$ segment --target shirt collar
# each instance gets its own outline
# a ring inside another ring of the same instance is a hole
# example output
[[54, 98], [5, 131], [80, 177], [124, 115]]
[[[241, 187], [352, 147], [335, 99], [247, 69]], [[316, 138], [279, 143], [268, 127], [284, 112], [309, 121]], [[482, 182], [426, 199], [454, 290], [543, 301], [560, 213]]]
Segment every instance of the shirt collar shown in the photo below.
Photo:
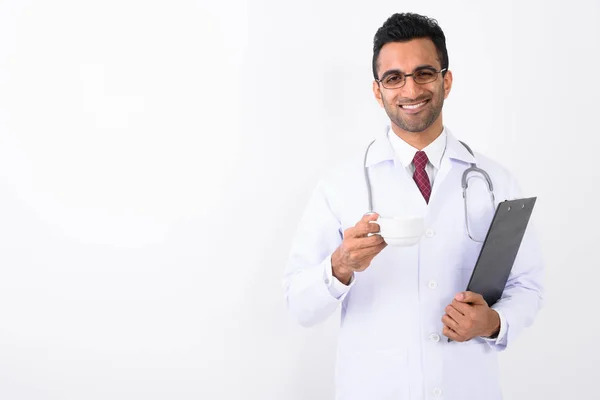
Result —
[[[408, 168], [411, 164], [415, 155], [418, 150], [400, 138], [390, 129], [388, 132], [388, 138], [393, 149], [400, 162], [404, 168]], [[430, 163], [438, 170], [440, 169], [441, 161], [446, 148], [447, 138], [446, 128], [444, 127], [440, 135], [431, 143], [422, 150], [425, 152]]]
[[[368, 167], [384, 161], [393, 161], [395, 157], [395, 151], [388, 136], [388, 132], [392, 129], [388, 126], [383, 133], [376, 138], [372, 143], [366, 156], [366, 161], [365, 166]], [[440, 139], [445, 134], [447, 139], [440, 142], [445, 143], [446, 157], [468, 163], [474, 163], [475, 159], [468, 151], [453, 135], [451, 131], [444, 127], [441, 135], [436, 140]], [[441, 160], [444, 154], [443, 148], [439, 159], [434, 159], [439, 167]], [[406, 165], [410, 165], [415, 153], [408, 157], [409, 161]], [[390, 136], [395, 137], [401, 141], [393, 132]], [[408, 146], [412, 147], [402, 141]], [[427, 153], [429, 158], [429, 153]]]

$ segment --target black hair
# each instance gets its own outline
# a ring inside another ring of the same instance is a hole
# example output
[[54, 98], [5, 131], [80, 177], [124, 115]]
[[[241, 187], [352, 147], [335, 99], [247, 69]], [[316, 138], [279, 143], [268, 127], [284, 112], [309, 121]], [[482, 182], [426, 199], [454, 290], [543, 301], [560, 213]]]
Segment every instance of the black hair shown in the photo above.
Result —
[[449, 62], [446, 44], [445, 35], [435, 19], [412, 13], [396, 13], [387, 19], [383, 25], [378, 29], [374, 37], [372, 66], [374, 78], [378, 80], [377, 67], [378, 58], [382, 47], [386, 44], [392, 42], [403, 42], [418, 38], [428, 38], [432, 40], [437, 50], [438, 56], [440, 60], [442, 69], [448, 68]]

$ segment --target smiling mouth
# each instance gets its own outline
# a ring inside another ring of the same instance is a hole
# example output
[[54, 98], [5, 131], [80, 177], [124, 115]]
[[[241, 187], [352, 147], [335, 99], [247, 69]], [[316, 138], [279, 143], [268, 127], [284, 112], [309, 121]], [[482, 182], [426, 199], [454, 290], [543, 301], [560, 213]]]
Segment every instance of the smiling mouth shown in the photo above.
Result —
[[423, 107], [423, 106], [429, 102], [429, 100], [426, 100], [419, 103], [411, 104], [400, 105], [400, 108], [408, 110], [416, 110]]

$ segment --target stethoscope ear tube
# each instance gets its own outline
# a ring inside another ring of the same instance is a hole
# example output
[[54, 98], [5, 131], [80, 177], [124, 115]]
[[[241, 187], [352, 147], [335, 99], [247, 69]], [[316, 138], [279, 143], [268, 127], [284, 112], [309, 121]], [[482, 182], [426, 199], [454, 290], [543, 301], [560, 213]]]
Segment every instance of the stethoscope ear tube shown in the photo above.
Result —
[[367, 165], [367, 160], [369, 149], [373, 144], [376, 140], [373, 140], [366, 149], [363, 163], [364, 169], [365, 181], [367, 190], [368, 198], [368, 209], [369, 211], [364, 215], [374, 213], [373, 207], [372, 196], [371, 186], [369, 176]]

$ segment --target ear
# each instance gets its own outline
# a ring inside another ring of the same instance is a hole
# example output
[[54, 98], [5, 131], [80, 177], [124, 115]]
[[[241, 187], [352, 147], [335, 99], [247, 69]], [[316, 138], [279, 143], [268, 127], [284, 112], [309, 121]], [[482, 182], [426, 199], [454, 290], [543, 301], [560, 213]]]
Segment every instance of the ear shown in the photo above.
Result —
[[449, 69], [445, 74], [444, 79], [444, 100], [445, 98], [446, 100], [450, 93], [452, 86], [453, 81], [453, 77], [452, 73]]
[[375, 97], [377, 101], [380, 105], [382, 107], [384, 107], [381, 90], [380, 86], [378, 82], [374, 80], [373, 82], [372, 89]]

